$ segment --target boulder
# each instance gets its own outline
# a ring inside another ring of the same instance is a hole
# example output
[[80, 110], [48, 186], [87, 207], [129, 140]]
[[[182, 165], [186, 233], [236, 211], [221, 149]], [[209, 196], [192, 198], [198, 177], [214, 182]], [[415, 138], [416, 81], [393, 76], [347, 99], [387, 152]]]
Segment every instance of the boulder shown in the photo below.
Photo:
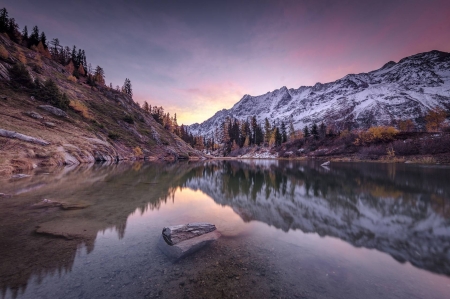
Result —
[[11, 178], [18, 179], [26, 178], [30, 177], [30, 175], [24, 174], [14, 174], [16, 175], [12, 175]]
[[43, 119], [43, 115], [42, 117], [39, 113], [32, 111], [31, 111], [26, 114], [32, 118], [40, 120]]
[[165, 227], [158, 241], [158, 246], [163, 253], [171, 259], [176, 260], [183, 258], [197, 251], [218, 239], [221, 235], [216, 229], [215, 225], [207, 223], [191, 223], [193, 224], [177, 225], [178, 226]]
[[47, 111], [57, 116], [62, 117], [67, 117], [67, 113], [64, 111], [58, 108], [54, 107], [50, 105], [40, 105], [39, 108]]
[[52, 122], [44, 122], [44, 125], [48, 127], [52, 128], [56, 127], [56, 124]]

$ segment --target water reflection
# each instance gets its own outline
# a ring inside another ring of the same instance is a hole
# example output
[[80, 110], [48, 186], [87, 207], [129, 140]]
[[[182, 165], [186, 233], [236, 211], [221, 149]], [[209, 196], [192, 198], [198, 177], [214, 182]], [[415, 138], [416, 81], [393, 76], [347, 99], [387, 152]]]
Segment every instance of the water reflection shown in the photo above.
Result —
[[[126, 233], [128, 217], [137, 210], [141, 215], [150, 210], [158, 210], [162, 206], [173, 201], [175, 192], [181, 188], [199, 190], [211, 197], [217, 204], [231, 207], [245, 222], [258, 221], [286, 232], [295, 230], [338, 238], [357, 247], [373, 248], [390, 255], [400, 262], [409, 262], [417, 267], [430, 271], [450, 275], [450, 186], [446, 185], [450, 169], [443, 168], [388, 164], [333, 164], [327, 169], [313, 163], [265, 160], [261, 161], [218, 161], [166, 164], [144, 164], [83, 167], [71, 169], [54, 170], [51, 174], [39, 173], [27, 179], [2, 182], [0, 192], [15, 195], [0, 201], [0, 237], [2, 241], [0, 248], [0, 286], [4, 295], [8, 288], [13, 291], [13, 297], [24, 291], [31, 276], [37, 277], [38, 282], [48, 275], [71, 272], [78, 249], [84, 246], [88, 254], [94, 250], [98, 233], [112, 228], [121, 240]], [[35, 209], [32, 205], [44, 198], [72, 203], [82, 200], [90, 203], [89, 207], [82, 210], [64, 211], [54, 207]], [[69, 236], [68, 240], [35, 234], [36, 226], [44, 224], [51, 228], [56, 228]]]
[[202, 190], [220, 204], [230, 206], [246, 221], [257, 220], [286, 231], [299, 229], [304, 232], [313, 232], [323, 236], [332, 236], [348, 242], [357, 247], [373, 248], [389, 254], [401, 263], [407, 261], [418, 267], [438, 273], [450, 274], [450, 187], [447, 182], [449, 172], [448, 168], [429, 168], [390, 164], [333, 164], [329, 170], [312, 163], [300, 164], [286, 161], [240, 162], [225, 162], [204, 164], [195, 171], [190, 172], [185, 184], [189, 188]]

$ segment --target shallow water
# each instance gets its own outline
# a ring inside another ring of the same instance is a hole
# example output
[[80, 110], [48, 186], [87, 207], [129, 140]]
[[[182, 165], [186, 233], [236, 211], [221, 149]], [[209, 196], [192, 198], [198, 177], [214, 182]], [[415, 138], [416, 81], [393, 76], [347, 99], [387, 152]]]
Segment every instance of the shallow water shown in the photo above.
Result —
[[[250, 161], [216, 161], [189, 163], [116, 165], [58, 169], [47, 172], [34, 173], [31, 177], [0, 182], [0, 193], [12, 195], [0, 197], [0, 286], [3, 298], [286, 298], [448, 298], [450, 284], [450, 167], [385, 164], [335, 163], [325, 168], [315, 163], [268, 160]], [[177, 262], [170, 261], [156, 246], [163, 226], [199, 221], [214, 222], [223, 236], [212, 245]], [[35, 205], [44, 199], [82, 205], [88, 208], [76, 210], [63, 210], [58, 207]], [[39, 227], [50, 232], [58, 232], [66, 237], [35, 233]]]

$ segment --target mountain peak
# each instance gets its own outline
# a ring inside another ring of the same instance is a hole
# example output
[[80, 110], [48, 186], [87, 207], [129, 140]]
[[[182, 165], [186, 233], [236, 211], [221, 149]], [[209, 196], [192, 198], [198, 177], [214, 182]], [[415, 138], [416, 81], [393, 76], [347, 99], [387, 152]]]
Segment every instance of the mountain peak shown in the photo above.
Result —
[[[440, 106], [444, 108], [450, 105], [450, 53], [433, 50], [403, 58], [397, 63], [390, 61], [383, 65], [380, 69], [366, 73], [354, 74], [349, 74], [334, 82], [324, 83], [317, 82], [314, 86], [303, 86], [297, 89], [289, 89], [285, 86], [259, 96], [252, 96], [246, 95], [230, 109], [226, 111], [226, 115], [242, 120], [254, 115], [260, 124], [266, 117], [277, 124], [292, 119], [295, 129], [300, 129], [309, 124], [324, 122], [338, 130], [356, 128], [365, 128], [378, 125], [389, 125], [400, 119], [413, 119], [418, 127], [423, 126], [422, 116], [432, 107]], [[216, 115], [196, 128], [192, 128], [192, 134], [210, 135], [217, 125], [223, 122], [225, 113], [220, 115]]]

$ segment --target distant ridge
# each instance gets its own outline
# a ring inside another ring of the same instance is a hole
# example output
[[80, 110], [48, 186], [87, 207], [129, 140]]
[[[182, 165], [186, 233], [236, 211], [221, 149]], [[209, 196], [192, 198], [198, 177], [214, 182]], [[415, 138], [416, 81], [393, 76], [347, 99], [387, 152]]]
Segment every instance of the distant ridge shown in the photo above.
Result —
[[419, 128], [424, 124], [423, 117], [429, 109], [438, 106], [448, 110], [450, 106], [450, 53], [434, 50], [403, 58], [397, 63], [390, 61], [377, 70], [366, 73], [354, 74], [349, 74], [338, 80], [328, 83], [317, 83], [313, 86], [302, 86], [297, 89], [289, 89], [284, 86], [278, 89], [259, 96], [246, 95], [230, 109], [223, 109], [201, 124], [197, 123], [189, 126], [190, 132], [195, 135], [210, 136], [223, 122], [228, 116], [242, 120], [254, 115], [261, 124], [266, 117], [277, 124], [292, 121], [296, 130], [310, 124], [324, 122], [328, 125], [334, 125], [336, 129], [353, 128], [365, 128], [375, 125], [388, 125], [399, 119], [412, 119]]

